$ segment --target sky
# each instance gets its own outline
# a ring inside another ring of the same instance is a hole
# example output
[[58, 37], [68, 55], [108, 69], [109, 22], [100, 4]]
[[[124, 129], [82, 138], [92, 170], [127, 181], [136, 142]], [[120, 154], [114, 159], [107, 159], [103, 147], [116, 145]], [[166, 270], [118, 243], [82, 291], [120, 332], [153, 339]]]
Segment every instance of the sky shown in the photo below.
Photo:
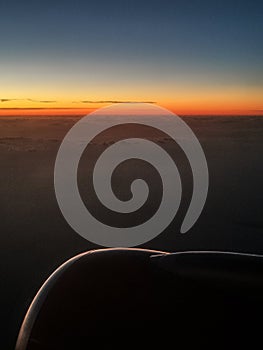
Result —
[[101, 0], [91, 1], [87, 0], [39, 1], [0, 0], [0, 114], [17, 113], [42, 113], [41, 109], [46, 108], [52, 113], [66, 113], [89, 111], [114, 102], [154, 102], [179, 114], [263, 114], [263, 2], [258, 0], [250, 1], [224, 1], [132, 0]]

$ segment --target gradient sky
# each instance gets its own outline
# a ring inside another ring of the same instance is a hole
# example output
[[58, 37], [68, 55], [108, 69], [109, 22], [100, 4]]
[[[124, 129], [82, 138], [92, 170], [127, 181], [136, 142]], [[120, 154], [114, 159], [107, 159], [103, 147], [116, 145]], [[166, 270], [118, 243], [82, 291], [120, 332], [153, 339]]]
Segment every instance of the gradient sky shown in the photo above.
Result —
[[136, 0], [56, 1], [0, 0], [0, 31], [1, 35], [0, 58], [0, 102], [1, 114], [6, 113], [6, 108], [83, 108], [91, 110], [112, 101], [152, 101], [169, 108], [179, 114], [263, 114], [263, 2], [258, 0], [250, 1], [174, 1], [160, 0], [142, 1]]

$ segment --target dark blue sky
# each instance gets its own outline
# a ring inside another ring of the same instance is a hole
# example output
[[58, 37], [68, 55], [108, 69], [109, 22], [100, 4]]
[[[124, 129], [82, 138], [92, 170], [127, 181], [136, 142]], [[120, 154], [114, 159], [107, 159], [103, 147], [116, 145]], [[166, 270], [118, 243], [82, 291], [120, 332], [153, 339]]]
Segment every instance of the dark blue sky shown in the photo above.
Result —
[[[61, 52], [76, 49], [83, 53], [92, 49], [107, 53], [110, 48], [127, 55], [134, 54], [134, 48], [145, 54], [155, 52], [161, 55], [163, 48], [173, 53], [178, 51], [182, 56], [185, 50], [198, 54], [206, 54], [224, 49], [232, 50], [238, 49], [245, 54], [245, 49], [252, 50], [262, 54], [262, 46], [263, 27], [262, 23], [263, 9], [262, 1], [223, 1], [219, 3], [212, 1], [124, 1], [103, 1], [99, 0], [95, 1], [2, 1], [0, 7], [1, 20], [0, 25], [2, 36], [1, 40], [4, 47], [12, 52], [19, 50], [20, 54], [34, 53], [36, 50]], [[199, 44], [204, 52], [197, 51]]]

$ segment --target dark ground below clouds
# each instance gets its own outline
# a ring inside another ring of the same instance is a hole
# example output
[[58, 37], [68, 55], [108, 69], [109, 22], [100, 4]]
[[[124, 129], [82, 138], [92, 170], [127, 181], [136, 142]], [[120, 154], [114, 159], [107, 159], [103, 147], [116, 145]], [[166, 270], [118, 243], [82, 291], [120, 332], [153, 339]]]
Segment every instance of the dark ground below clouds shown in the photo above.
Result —
[[[59, 210], [54, 193], [53, 173], [56, 154], [61, 141], [67, 132], [78, 118], [72, 117], [39, 117], [35, 118], [13, 117], [0, 117], [0, 152], [1, 170], [0, 174], [1, 250], [0, 274], [1, 278], [1, 325], [0, 348], [8, 350], [13, 348], [19, 327], [26, 310], [39, 287], [54, 269], [67, 259], [78, 253], [98, 247], [83, 239], [68, 226]], [[178, 234], [178, 229], [183, 213], [158, 237], [143, 246], [148, 248], [171, 251], [194, 250], [222, 250], [248, 252], [263, 254], [263, 223], [262, 210], [263, 188], [263, 121], [262, 117], [185, 117], [184, 119], [193, 130], [201, 142], [207, 158], [210, 177], [209, 193], [203, 213], [193, 228], [185, 235]], [[91, 154], [100, 154], [111, 141], [106, 137], [92, 145]], [[167, 138], [149, 135], [163, 147], [172, 152], [173, 146]], [[85, 179], [90, 173], [90, 169], [84, 167], [83, 173], [80, 177], [81, 186], [85, 185]], [[121, 170], [128, 176], [130, 169], [128, 163]], [[183, 157], [178, 153], [177, 161], [183, 161]], [[185, 186], [189, 194], [190, 184]], [[181, 174], [187, 173], [187, 169], [183, 169]], [[99, 204], [93, 202], [94, 209]], [[120, 179], [117, 174], [116, 183]], [[187, 181], [191, 178], [186, 174]], [[151, 171], [146, 169], [146, 175]]]

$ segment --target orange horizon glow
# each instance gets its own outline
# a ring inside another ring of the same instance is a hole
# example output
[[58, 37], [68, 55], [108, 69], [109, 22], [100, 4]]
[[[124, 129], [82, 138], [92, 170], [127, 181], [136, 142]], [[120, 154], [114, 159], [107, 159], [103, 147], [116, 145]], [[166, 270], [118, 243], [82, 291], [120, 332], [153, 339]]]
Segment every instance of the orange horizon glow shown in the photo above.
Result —
[[[197, 91], [193, 88], [186, 91], [182, 89], [181, 91], [177, 90], [172, 93], [161, 91], [158, 99], [154, 98], [157, 94], [152, 92], [136, 95], [135, 93], [115, 94], [113, 98], [103, 99], [102, 96], [108, 96], [108, 94], [103, 94], [98, 92], [92, 96], [91, 101], [87, 100], [80, 95], [73, 95], [67, 94], [55, 97], [50, 99], [51, 94], [38, 94], [33, 96], [33, 99], [25, 98], [17, 93], [18, 98], [5, 98], [0, 99], [0, 116], [35, 116], [52, 115], [65, 116], [70, 115], [83, 116], [92, 112], [100, 108], [108, 106], [114, 103], [123, 102], [150, 102], [167, 109], [178, 115], [258, 115], [263, 116], [262, 90], [257, 88], [249, 91], [236, 88], [234, 89], [204, 89]], [[45, 97], [49, 96], [49, 98], [43, 99], [43, 95]]]
[[12, 90], [7, 91], [0, 96], [0, 116], [19, 116], [62, 115], [70, 115], [83, 116], [102, 107], [105, 107], [118, 102], [150, 102], [167, 109], [178, 115], [263, 115], [263, 89], [259, 86], [253, 86], [247, 87], [235, 85], [224, 86], [202, 85], [198, 86], [190, 85], [186, 86], [182, 85], [174, 86], [167, 84], [165, 89], [157, 88], [153, 86], [146, 88], [141, 86], [139, 92], [133, 84], [128, 88], [124, 88], [122, 92], [119, 87], [112, 86], [111, 88], [101, 87], [94, 88], [90, 93], [85, 89], [80, 88], [75, 90], [63, 88], [53, 91], [47, 88], [40, 89], [36, 88], [34, 92], [31, 88], [26, 94], [17, 87]]
[[[0, 108], [0, 116], [83, 116], [103, 107], [110, 105], [111, 104], [105, 104], [92, 108], [87, 108], [79, 107], [75, 108], [67, 107], [66, 108], [60, 107], [51, 108], [43, 107], [38, 108], [34, 107], [22, 108]], [[263, 110], [259, 109], [240, 110], [239, 108], [229, 110], [221, 108], [216, 109], [198, 108], [190, 108], [186, 109], [180, 108], [176, 108], [176, 106], [170, 104], [166, 105], [156, 104], [169, 110], [178, 115], [207, 116], [205, 115], [226, 116], [253, 116], [251, 115], [259, 116], [263, 116]]]

